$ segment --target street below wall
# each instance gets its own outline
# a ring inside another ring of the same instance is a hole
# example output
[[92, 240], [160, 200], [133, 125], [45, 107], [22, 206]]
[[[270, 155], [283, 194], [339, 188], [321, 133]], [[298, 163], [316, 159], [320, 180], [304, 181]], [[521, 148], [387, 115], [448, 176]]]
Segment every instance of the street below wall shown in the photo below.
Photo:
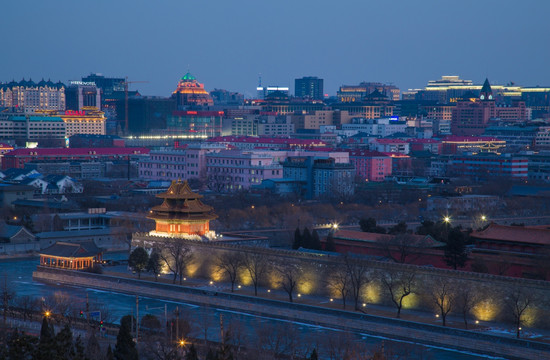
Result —
[[460, 351], [468, 351], [511, 359], [550, 358], [550, 346], [546, 344], [455, 329], [358, 313], [304, 305], [219, 292], [215, 290], [196, 289], [141, 280], [74, 272], [40, 267], [34, 274], [34, 279], [42, 282], [100, 289], [104, 291], [113, 291], [131, 294], [138, 294], [142, 297], [157, 298], [190, 304], [212, 307], [226, 311], [239, 313], [257, 318], [266, 318], [305, 324], [315, 327], [358, 333], [369, 337], [417, 343], [433, 347], [450, 348]]

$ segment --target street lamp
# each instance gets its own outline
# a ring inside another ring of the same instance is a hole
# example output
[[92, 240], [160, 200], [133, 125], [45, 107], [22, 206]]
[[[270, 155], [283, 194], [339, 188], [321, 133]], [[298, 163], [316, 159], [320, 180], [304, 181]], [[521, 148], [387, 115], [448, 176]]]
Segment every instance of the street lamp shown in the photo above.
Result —
[[487, 219], [488, 218], [484, 215], [482, 215], [481, 218], [482, 221], [486, 221]]
[[444, 222], [448, 224], [449, 224], [451, 220], [449, 216], [445, 216], [443, 219]]

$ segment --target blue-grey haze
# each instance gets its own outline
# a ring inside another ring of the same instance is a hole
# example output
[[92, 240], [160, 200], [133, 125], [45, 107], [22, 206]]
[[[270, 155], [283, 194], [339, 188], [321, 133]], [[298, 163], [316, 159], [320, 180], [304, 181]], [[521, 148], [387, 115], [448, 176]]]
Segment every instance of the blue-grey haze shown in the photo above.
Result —
[[550, 24], [547, 18], [550, 11], [550, 1], [484, 0], [449, 1], [445, 0], [390, 1], [354, 0], [280, 0], [276, 1], [164, 0], [154, 1], [132, 0], [30, 0], [12, 1], [4, 0], [0, 5], [0, 81], [25, 78], [69, 81], [96, 71], [108, 76], [128, 76], [130, 80], [150, 81], [130, 87], [148, 95], [169, 95], [182, 75], [189, 69], [208, 89], [223, 88], [253, 95], [261, 72], [264, 85], [292, 85], [296, 77], [315, 75], [325, 79], [325, 92], [334, 94], [340, 85], [369, 81], [391, 82], [403, 89], [423, 87], [428, 80], [455, 74], [480, 84], [488, 76], [493, 84], [513, 82], [523, 85], [550, 85], [549, 46]]

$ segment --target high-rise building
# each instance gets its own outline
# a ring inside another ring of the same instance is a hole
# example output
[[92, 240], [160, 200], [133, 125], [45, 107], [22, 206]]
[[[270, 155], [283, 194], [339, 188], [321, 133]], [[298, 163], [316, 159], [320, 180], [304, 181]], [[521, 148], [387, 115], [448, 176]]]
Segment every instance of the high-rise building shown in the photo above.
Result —
[[304, 77], [299, 79], [295, 79], [295, 97], [313, 99], [320, 100], [324, 98], [323, 89], [323, 84], [324, 80], [317, 77]]
[[125, 78], [107, 78], [101, 74], [98, 73], [94, 74], [93, 73], [88, 76], [82, 78], [82, 82], [88, 83], [92, 82], [101, 90], [103, 99], [111, 99], [114, 92], [123, 92], [125, 89], [124, 82], [125, 84]]
[[89, 108], [94, 106], [97, 110], [101, 110], [101, 91], [94, 82], [70, 81], [68, 86], [65, 91], [66, 105], [66, 110], [80, 111], [85, 107]]

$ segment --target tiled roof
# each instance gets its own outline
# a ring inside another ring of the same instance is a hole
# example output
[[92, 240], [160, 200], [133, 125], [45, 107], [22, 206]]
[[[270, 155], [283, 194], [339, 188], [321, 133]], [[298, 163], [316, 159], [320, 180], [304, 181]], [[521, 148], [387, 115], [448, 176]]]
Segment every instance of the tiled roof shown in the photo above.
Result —
[[[338, 230], [334, 235], [334, 239], [340, 239], [354, 241], [372, 243], [381, 242], [389, 242], [395, 235], [372, 233], [359, 231], [347, 230]], [[444, 244], [434, 239], [430, 236], [422, 235], [416, 235], [410, 234], [411, 238], [413, 242], [422, 246], [423, 247], [440, 247]]]
[[471, 233], [471, 237], [478, 239], [482, 239], [523, 243], [543, 245], [550, 245], [550, 230], [544, 229], [519, 226], [508, 226], [492, 223], [485, 229], [481, 231], [475, 231]]
[[368, 150], [352, 150], [350, 151], [349, 152], [349, 156], [360, 157], [390, 157], [384, 153], [376, 151]]
[[67, 258], [75, 258], [92, 257], [97, 255], [103, 251], [97, 247], [93, 241], [85, 241], [87, 242], [75, 243], [57, 242], [53, 245], [39, 252], [41, 255], [45, 255], [56, 256]]
[[268, 144], [280, 144], [293, 145], [297, 144], [304, 145], [321, 144], [325, 143], [319, 140], [318, 140], [281, 138], [254, 137], [240, 136], [221, 136], [208, 139], [208, 141], [213, 142], [232, 142], [245, 143]]
[[384, 138], [380, 138], [382, 139], [376, 139], [375, 142], [377, 142], [381, 144], [405, 144], [409, 142], [408, 140], [396, 139]]
[[503, 140], [493, 137], [482, 137], [466, 136], [462, 136], [450, 135], [445, 137], [440, 141], [445, 142], [476, 142], [495, 141], [503, 141]]
[[23, 148], [13, 150], [5, 154], [4, 156], [18, 156], [31, 155], [31, 153], [36, 156], [57, 155], [62, 156], [66, 156], [105, 155], [121, 155], [144, 154], [148, 154], [150, 150], [147, 148], [142, 147], [130, 148], [131, 147], [122, 148], [118, 147], [114, 148], [31, 148], [33, 149]]

